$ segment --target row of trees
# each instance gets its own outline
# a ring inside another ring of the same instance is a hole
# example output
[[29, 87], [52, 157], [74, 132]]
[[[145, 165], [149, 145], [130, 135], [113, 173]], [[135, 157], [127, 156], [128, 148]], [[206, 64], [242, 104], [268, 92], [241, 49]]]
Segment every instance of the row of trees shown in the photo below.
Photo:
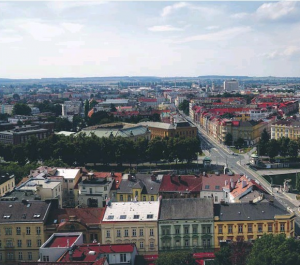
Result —
[[283, 265], [291, 265], [300, 264], [300, 241], [294, 238], [290, 238], [286, 239], [284, 234], [277, 235], [269, 234], [270, 235], [265, 235], [255, 241], [253, 245], [247, 242], [237, 242], [226, 245], [221, 247], [220, 251], [216, 253], [215, 265]]
[[6, 161], [15, 161], [22, 165], [28, 162], [32, 162], [58, 159], [69, 165], [78, 165], [83, 166], [87, 163], [100, 163], [105, 164], [116, 163], [122, 166], [122, 163], [137, 164], [145, 162], [149, 162], [156, 163], [163, 159], [170, 161], [178, 160], [190, 162], [195, 159], [198, 152], [201, 152], [199, 139], [193, 138], [174, 138], [164, 139], [156, 138], [150, 141], [141, 138], [136, 141], [126, 138], [117, 137], [105, 138], [99, 138], [93, 134], [88, 137], [83, 133], [81, 133], [75, 137], [71, 136], [69, 137], [61, 135], [53, 135], [43, 140], [39, 140], [35, 137], [31, 137], [25, 144], [15, 145], [0, 145], [0, 155]]
[[283, 157], [287, 157], [288, 156], [294, 158], [298, 157], [298, 151], [300, 148], [300, 141], [290, 140], [289, 138], [283, 137], [277, 140], [275, 139], [270, 139], [270, 136], [266, 130], [265, 129], [262, 133], [261, 138], [259, 142], [257, 148], [259, 156], [260, 155], [266, 155], [270, 157], [272, 159], [275, 157], [279, 155]]

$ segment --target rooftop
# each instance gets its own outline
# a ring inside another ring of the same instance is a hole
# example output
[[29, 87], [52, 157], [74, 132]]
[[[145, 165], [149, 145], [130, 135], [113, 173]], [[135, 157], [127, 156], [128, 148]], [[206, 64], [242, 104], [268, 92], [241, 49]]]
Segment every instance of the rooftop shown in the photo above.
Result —
[[102, 222], [107, 222], [116, 221], [120, 222], [137, 221], [157, 221], [159, 212], [159, 201], [136, 201], [132, 202], [111, 202], [111, 206], [107, 206]]
[[196, 175], [164, 175], [160, 187], [159, 192], [172, 192], [195, 193], [199, 193], [201, 189], [202, 181], [201, 177]]
[[47, 243], [44, 247], [49, 248], [57, 248], [59, 247], [64, 248], [72, 246], [74, 244], [78, 237], [77, 235], [68, 235], [66, 236], [55, 236], [48, 242]]
[[73, 169], [61, 168], [57, 168], [56, 173], [55, 171], [55, 176], [61, 176], [65, 178], [66, 179], [75, 179], [75, 178], [80, 171], [80, 169]]
[[224, 190], [222, 189], [226, 184], [230, 183], [230, 180], [232, 177], [233, 181], [237, 181], [240, 177], [239, 175], [235, 175], [231, 176], [223, 174], [218, 175], [212, 174], [207, 174], [204, 176], [202, 176], [202, 191], [218, 191], [222, 192]]
[[4, 183], [13, 178], [14, 178], [14, 175], [5, 174], [1, 176], [0, 177], [0, 185]]
[[159, 220], [170, 220], [179, 219], [183, 220], [188, 219], [198, 219], [209, 218], [213, 219], [214, 216], [213, 211], [213, 203], [212, 199], [191, 198], [183, 199], [162, 199], [161, 202], [160, 213]]

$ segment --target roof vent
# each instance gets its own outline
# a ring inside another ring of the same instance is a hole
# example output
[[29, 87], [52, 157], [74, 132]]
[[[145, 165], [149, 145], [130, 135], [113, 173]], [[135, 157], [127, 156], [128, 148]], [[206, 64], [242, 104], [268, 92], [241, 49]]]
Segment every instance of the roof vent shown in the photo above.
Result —
[[11, 206], [13, 205], [9, 205], [9, 208], [13, 207]]

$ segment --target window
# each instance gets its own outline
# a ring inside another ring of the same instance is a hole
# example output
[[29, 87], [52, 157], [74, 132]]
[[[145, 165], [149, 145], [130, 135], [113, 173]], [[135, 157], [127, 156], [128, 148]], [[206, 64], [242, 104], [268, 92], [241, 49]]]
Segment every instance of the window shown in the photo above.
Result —
[[114, 219], [114, 215], [108, 215], [107, 219], [110, 220]]
[[128, 229], [125, 229], [124, 234], [125, 237], [128, 237]]
[[121, 237], [121, 230], [117, 230], [117, 237]]
[[38, 239], [37, 242], [37, 246], [40, 247], [41, 245], [41, 239]]
[[27, 247], [31, 247], [31, 240], [27, 240]]
[[126, 215], [120, 215], [120, 219], [126, 219]]
[[22, 247], [22, 240], [17, 240], [17, 245], [18, 247]]
[[176, 227], [175, 228], [175, 233], [176, 235], [180, 234], [180, 227], [178, 226]]
[[43, 261], [45, 262], [49, 261], [49, 256], [43, 256]]
[[[30, 231], [31, 233], [30, 228], [30, 227], [26, 227], [26, 235], [30, 235]], [[30, 253], [31, 253], [31, 252], [30, 251]]]
[[215, 196], [214, 199], [215, 202], [218, 202], [218, 196]]
[[185, 246], [189, 246], [189, 240], [187, 239], [185, 239]]
[[154, 229], [150, 229], [150, 236], [154, 236]]
[[197, 225], [193, 225], [193, 229], [192, 227], [193, 230], [193, 234], [197, 234], [198, 232], [198, 226]]
[[11, 239], [7, 239], [6, 242], [6, 247], [13, 247], [13, 241]]
[[258, 224], [258, 232], [261, 233], [262, 233], [262, 224]]
[[292, 231], [293, 229], [293, 221], [294, 220], [290, 221], [291, 229]]
[[109, 238], [110, 238], [110, 230], [107, 230], [106, 233], [106, 237]]
[[211, 187], [209, 185], [205, 185], [205, 189], [209, 189]]
[[23, 253], [21, 252], [18, 253], [18, 258], [19, 260], [23, 260]]
[[13, 260], [13, 254], [14, 253], [10, 252], [8, 253], [7, 254], [7, 259], [9, 260]]
[[280, 223], [280, 232], [284, 232], [285, 230], [285, 223]]
[[132, 236], [135, 237], [136, 237], [136, 229], [132, 229]]
[[154, 242], [152, 240], [150, 243], [150, 247], [151, 249], [154, 248]]
[[37, 235], [40, 235], [41, 233], [41, 228], [40, 227], [36, 227], [36, 231]]
[[215, 186], [215, 189], [218, 190], [220, 189], [220, 186]]
[[120, 262], [126, 262], [127, 261], [126, 258], [126, 254], [121, 253], [120, 256]]
[[107, 186], [104, 186], [104, 191], [107, 191]]
[[16, 227], [16, 233], [17, 235], [21, 235], [21, 227]]
[[32, 252], [28, 252], [28, 260], [32, 260]]
[[147, 214], [147, 219], [152, 219], [153, 218], [153, 214]]
[[228, 225], [228, 232], [230, 235], [233, 231], [233, 225]]
[[190, 227], [186, 226], [184, 228], [184, 233], [187, 234], [189, 233], [189, 228]]
[[131, 195], [128, 195], [128, 201], [131, 201]]
[[144, 242], [141, 241], [140, 244], [140, 249], [143, 249], [144, 247]]
[[140, 236], [141, 236], [145, 235], [143, 233], [143, 229], [140, 229], [139, 232], [140, 232]]
[[151, 196], [151, 201], [154, 201], [154, 196]]
[[12, 228], [5, 228], [5, 235], [12, 235]]
[[248, 233], [252, 233], [252, 224], [248, 224]]
[[222, 225], [218, 225], [218, 233], [221, 234], [223, 233], [222, 229]]
[[134, 215], [133, 219], [139, 219], [139, 215]]
[[203, 239], [202, 242], [203, 247], [207, 247], [206, 246], [207, 242], [206, 244], [206, 239]]
[[243, 226], [244, 225], [240, 224], [238, 226], [238, 233], [243, 233]]
[[123, 195], [120, 195], [120, 201], [123, 201]]
[[210, 247], [211, 243], [210, 244], [210, 239], [207, 239], [207, 246]]
[[207, 233], [212, 233], [210, 231], [211, 227], [209, 226], [207, 226], [206, 231], [207, 229]]
[[143, 196], [143, 201], [146, 201], [146, 196]]

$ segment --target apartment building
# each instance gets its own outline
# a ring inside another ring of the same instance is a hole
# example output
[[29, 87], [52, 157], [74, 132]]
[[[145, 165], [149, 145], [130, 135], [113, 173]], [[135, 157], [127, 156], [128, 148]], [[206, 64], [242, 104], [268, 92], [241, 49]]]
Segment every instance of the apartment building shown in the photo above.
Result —
[[23, 200], [22, 202], [18, 201], [0, 201], [0, 216], [1, 220], [0, 225], [0, 265], [15, 265], [22, 261], [28, 261], [37, 260], [39, 257], [39, 249], [45, 240], [44, 227], [45, 222], [50, 210], [51, 203], [40, 201], [31, 201]]
[[157, 224], [159, 213], [159, 201], [141, 201], [137, 202], [112, 202], [108, 204], [103, 218], [101, 223], [102, 235], [102, 244], [125, 244], [134, 243], [137, 247], [139, 254], [157, 254], [158, 250], [158, 245]]
[[15, 176], [13, 175], [5, 174], [1, 176], [0, 177], [0, 197], [3, 196], [7, 193], [12, 191], [15, 187]]
[[159, 251], [178, 250], [183, 250], [198, 249], [199, 252], [207, 248], [213, 248], [214, 240], [214, 227], [213, 200], [211, 199], [189, 198], [187, 199], [162, 199], [161, 202], [160, 213], [158, 222], [159, 236]]
[[277, 140], [281, 138], [281, 137], [285, 137], [290, 139], [293, 140], [298, 140], [296, 139], [300, 138], [300, 121], [292, 120], [280, 120], [271, 125], [271, 139], [275, 139]]

